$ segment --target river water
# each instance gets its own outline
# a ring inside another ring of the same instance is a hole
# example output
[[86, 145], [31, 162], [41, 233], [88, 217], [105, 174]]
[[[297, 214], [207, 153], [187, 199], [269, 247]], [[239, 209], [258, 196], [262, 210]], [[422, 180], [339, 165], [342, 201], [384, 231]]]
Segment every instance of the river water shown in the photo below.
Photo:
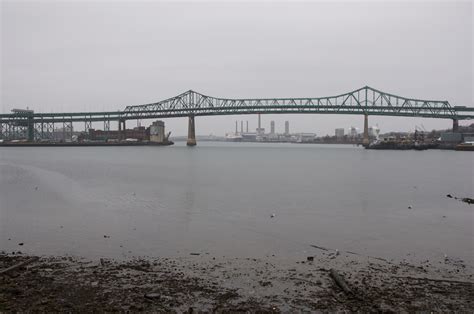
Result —
[[398, 260], [440, 260], [447, 254], [474, 266], [474, 206], [446, 197], [447, 193], [460, 197], [474, 197], [474, 155], [469, 152], [432, 150], [426, 151], [372, 151], [348, 145], [319, 145], [200, 142], [197, 147], [189, 148], [180, 142], [171, 147], [0, 148], [0, 250], [25, 252], [35, 254], [66, 254], [92, 258], [103, 257], [126, 258], [135, 256], [172, 257], [195, 253], [241, 257], [303, 257], [315, 250], [312, 245], [373, 256]]

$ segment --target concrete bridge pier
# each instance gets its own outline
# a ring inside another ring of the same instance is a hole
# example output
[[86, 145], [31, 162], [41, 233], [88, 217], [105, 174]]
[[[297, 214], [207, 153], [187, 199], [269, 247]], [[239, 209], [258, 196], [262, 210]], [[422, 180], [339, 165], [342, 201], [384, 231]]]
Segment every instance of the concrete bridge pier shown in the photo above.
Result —
[[362, 142], [364, 146], [365, 146], [369, 145], [369, 141], [368, 126], [368, 116], [366, 113], [364, 116], [364, 129], [363, 138], [363, 142]]
[[194, 115], [190, 115], [189, 117], [188, 124], [188, 133], [187, 146], [194, 146], [198, 143], [196, 143], [195, 129], [195, 124]]
[[452, 132], [454, 133], [458, 133], [459, 131], [459, 121], [457, 119], [453, 119], [453, 125]]
[[119, 141], [123, 140], [125, 139], [126, 131], [126, 121], [124, 120], [119, 120], [118, 129], [118, 137]]
[[33, 117], [31, 116], [28, 117], [27, 128], [27, 135], [29, 143], [34, 141], [34, 128], [35, 126], [33, 121]]

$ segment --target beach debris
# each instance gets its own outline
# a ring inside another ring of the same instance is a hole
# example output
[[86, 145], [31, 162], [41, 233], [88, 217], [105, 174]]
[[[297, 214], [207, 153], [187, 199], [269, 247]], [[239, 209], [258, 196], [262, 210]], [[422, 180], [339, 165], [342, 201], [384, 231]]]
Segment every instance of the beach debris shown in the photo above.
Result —
[[162, 296], [158, 293], [148, 293], [144, 295], [145, 298], [150, 299], [158, 299]]
[[410, 205], [409, 204], [408, 209], [412, 209], [412, 206]]
[[11, 271], [19, 268], [26, 265], [36, 261], [40, 258], [38, 257], [35, 257], [31, 258], [19, 263], [5, 269], [1, 270], [0, 271], [0, 275], [4, 274]]
[[450, 194], [445, 195], [449, 198], [451, 198], [462, 201], [463, 202], [469, 204], [474, 204], [474, 199], [472, 198], [467, 198], [469, 197], [464, 198], [460, 198], [459, 196], [459, 198]]
[[463, 197], [462, 202], [464, 202], [468, 204], [474, 204], [474, 199], [470, 198], [464, 198]]
[[93, 287], [97, 287], [99, 283], [98, 281], [94, 281], [96, 282], [92, 282], [91, 285]]
[[273, 218], [277, 215], [274, 213], [272, 213], [270, 217], [271, 218]]
[[352, 295], [353, 293], [352, 291], [345, 280], [342, 275], [338, 274], [337, 271], [331, 268], [330, 271], [330, 276], [335, 282], [344, 292], [345, 293], [349, 295]]
[[327, 248], [315, 245], [310, 245], [311, 247], [319, 249], [326, 251], [329, 251], [329, 249], [327, 249]]
[[201, 254], [202, 253], [193, 252], [191, 253], [190, 254], [190, 255], [194, 255], [197, 256]]
[[102, 236], [105, 238], [110, 238], [110, 236], [106, 235]]
[[307, 259], [307, 261], [311, 262], [314, 261], [314, 257], [312, 256], [308, 256]]

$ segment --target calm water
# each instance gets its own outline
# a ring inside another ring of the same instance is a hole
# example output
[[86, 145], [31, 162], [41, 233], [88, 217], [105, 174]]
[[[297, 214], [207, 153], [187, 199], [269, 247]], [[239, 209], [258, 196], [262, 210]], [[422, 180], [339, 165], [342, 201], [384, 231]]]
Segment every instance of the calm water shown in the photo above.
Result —
[[178, 256], [196, 252], [243, 257], [260, 257], [273, 254], [278, 257], [303, 257], [314, 250], [310, 244], [386, 258], [419, 260], [442, 259], [445, 254], [463, 259], [468, 264], [474, 264], [473, 252], [474, 236], [474, 207], [446, 197], [448, 193], [462, 197], [474, 197], [474, 154], [467, 152], [441, 151], [369, 151], [351, 146], [199, 142], [197, 148], [187, 148], [180, 142], [172, 147], [0, 148], [0, 250], [47, 254], [71, 254], [89, 257]]

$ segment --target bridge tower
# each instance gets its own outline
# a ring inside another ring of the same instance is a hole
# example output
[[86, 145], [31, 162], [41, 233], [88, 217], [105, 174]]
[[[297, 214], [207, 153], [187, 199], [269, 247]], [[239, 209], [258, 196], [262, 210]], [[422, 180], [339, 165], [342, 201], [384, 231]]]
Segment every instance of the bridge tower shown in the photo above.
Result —
[[364, 146], [365, 146], [369, 145], [369, 141], [368, 126], [368, 114], [364, 114], [364, 129], [363, 138], [363, 142], [362, 142]]
[[188, 133], [187, 146], [194, 146], [198, 143], [196, 143], [195, 129], [195, 124], [194, 115], [189, 115], [188, 126]]

